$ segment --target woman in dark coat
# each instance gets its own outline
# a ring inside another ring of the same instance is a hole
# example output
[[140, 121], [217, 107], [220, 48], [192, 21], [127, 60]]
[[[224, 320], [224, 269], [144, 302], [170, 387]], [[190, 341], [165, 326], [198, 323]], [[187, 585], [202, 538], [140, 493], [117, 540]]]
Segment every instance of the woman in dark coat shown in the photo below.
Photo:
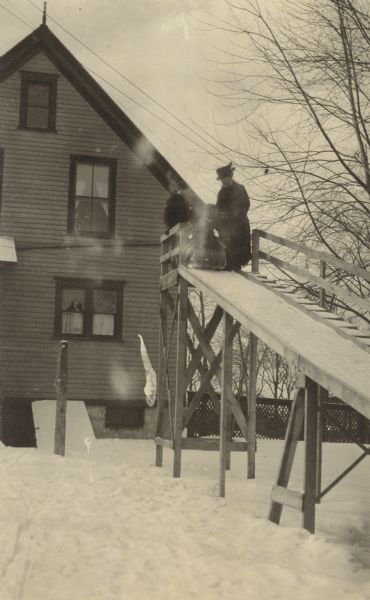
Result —
[[225, 247], [226, 255], [226, 270], [240, 270], [242, 266], [247, 265], [251, 258], [250, 237], [250, 229], [249, 220], [247, 214], [250, 207], [250, 201], [247, 193], [243, 185], [239, 184], [233, 180], [233, 171], [232, 162], [227, 165], [216, 170], [218, 178], [222, 182], [222, 187], [218, 193], [216, 205], [218, 213], [217, 222], [217, 228], [219, 232], [220, 238]]
[[189, 222], [192, 218], [192, 209], [184, 194], [184, 190], [186, 189], [186, 184], [181, 180], [177, 182], [170, 181], [170, 189], [171, 195], [167, 201], [164, 213], [164, 221], [166, 229], [170, 229], [179, 223]]

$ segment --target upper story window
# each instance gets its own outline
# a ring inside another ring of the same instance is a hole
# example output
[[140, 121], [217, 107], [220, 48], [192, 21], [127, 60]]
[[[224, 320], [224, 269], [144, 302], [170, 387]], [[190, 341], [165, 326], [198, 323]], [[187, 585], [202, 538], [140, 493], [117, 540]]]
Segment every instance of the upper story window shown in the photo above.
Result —
[[72, 156], [71, 159], [70, 180], [69, 224], [68, 229], [70, 233], [76, 233], [80, 235], [104, 237], [109, 237], [114, 232], [116, 172], [116, 160], [93, 157], [84, 157]]
[[58, 75], [22, 71], [21, 76], [20, 121], [20, 128], [41, 131], [52, 132], [56, 132], [56, 102], [57, 80]]

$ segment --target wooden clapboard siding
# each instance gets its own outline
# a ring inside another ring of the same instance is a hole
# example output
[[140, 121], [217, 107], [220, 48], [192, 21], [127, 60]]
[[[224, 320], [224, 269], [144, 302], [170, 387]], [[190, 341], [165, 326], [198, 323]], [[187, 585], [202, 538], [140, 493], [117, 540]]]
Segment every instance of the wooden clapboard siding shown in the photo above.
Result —
[[[0, 232], [15, 237], [19, 262], [15, 265], [3, 265], [1, 274], [0, 371], [2, 386], [7, 397], [55, 397], [54, 382], [59, 341], [54, 336], [55, 277], [98, 278], [124, 281], [122, 341], [71, 340], [69, 351], [68, 396], [86, 400], [143, 399], [144, 376], [138, 334], [143, 336], [155, 369], [157, 362], [159, 332], [158, 319], [159, 243], [166, 192], [140, 160], [97, 114], [61, 73], [58, 79], [56, 133], [35, 132], [18, 129], [19, 117], [20, 73], [15, 72], [0, 84], [0, 121], [1, 145], [4, 150], [3, 197]], [[117, 159], [116, 213], [114, 247], [107, 246], [109, 240], [81, 240], [67, 234], [70, 155], [87, 155]], [[59, 72], [44, 54], [38, 53], [21, 70], [51, 73]], [[73, 244], [86, 243], [90, 247], [72, 248]], [[134, 247], [129, 244], [153, 244]]]

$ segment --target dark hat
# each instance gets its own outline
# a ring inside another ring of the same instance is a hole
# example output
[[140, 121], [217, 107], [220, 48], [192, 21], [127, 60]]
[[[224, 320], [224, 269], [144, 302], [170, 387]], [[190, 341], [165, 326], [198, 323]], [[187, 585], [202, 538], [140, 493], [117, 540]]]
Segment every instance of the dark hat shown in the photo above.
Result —
[[231, 162], [227, 165], [216, 169], [217, 177], [218, 180], [223, 178], [226, 177], [232, 176], [235, 169], [232, 165], [232, 162]]

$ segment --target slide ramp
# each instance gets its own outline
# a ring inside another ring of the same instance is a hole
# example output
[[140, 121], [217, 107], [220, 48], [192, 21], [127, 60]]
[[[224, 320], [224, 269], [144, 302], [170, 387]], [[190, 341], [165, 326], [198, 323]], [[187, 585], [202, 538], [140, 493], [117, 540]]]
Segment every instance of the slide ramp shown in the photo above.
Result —
[[178, 272], [183, 278], [213, 300], [236, 320], [289, 362], [291, 366], [301, 373], [311, 378], [331, 393], [340, 398], [370, 420], [370, 354], [350, 340], [345, 338], [323, 322], [318, 321], [288, 302], [267, 287], [249, 277], [232, 272], [198, 270], [180, 266]]

